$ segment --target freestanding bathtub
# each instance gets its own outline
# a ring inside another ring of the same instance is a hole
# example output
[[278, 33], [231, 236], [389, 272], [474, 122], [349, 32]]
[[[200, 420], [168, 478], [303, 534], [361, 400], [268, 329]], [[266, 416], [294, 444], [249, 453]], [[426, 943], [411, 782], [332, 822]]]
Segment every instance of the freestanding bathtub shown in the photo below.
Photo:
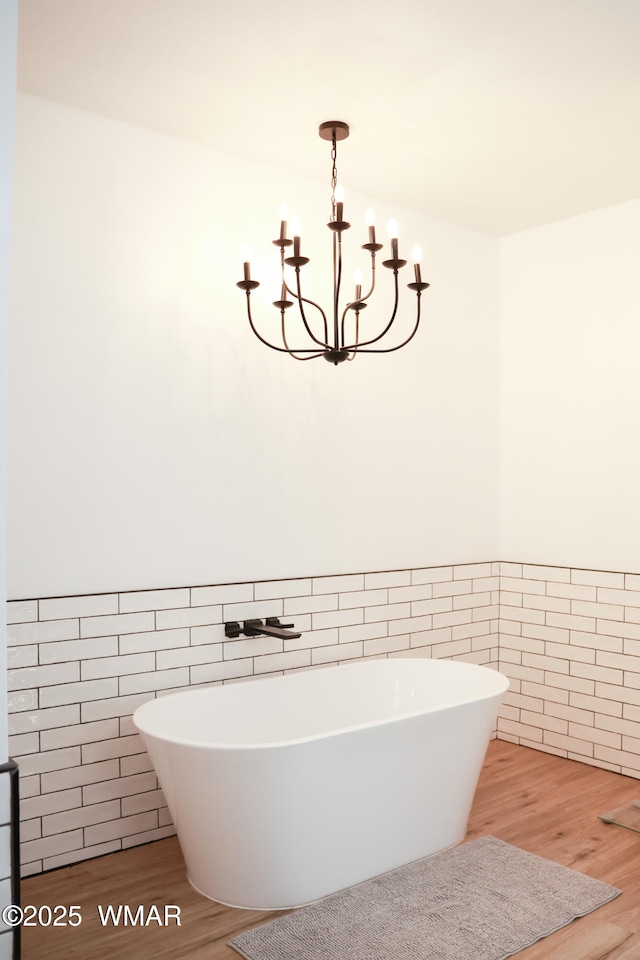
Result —
[[463, 838], [481, 766], [508, 679], [493, 669], [457, 661], [401, 658], [358, 662], [241, 683], [185, 691], [148, 702], [135, 711], [133, 721], [143, 737], [172, 815], [192, 886], [205, 896], [228, 905], [257, 909], [282, 909], [304, 904], [457, 843]]

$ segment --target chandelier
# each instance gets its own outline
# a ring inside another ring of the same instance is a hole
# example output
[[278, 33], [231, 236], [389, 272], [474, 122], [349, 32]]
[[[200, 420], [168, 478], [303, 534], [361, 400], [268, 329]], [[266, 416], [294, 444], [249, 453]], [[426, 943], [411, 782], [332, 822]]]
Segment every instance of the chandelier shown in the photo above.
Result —
[[[280, 236], [272, 242], [280, 248], [281, 274], [281, 296], [273, 304], [280, 312], [282, 346], [272, 343], [256, 329], [251, 310], [251, 292], [261, 284], [252, 278], [248, 255], [243, 264], [243, 279], [236, 285], [246, 293], [247, 314], [251, 328], [262, 344], [300, 360], [307, 360], [323, 357], [334, 366], [346, 360], [353, 360], [358, 353], [390, 353], [404, 346], [415, 336], [420, 322], [420, 294], [430, 285], [422, 280], [420, 247], [413, 247], [414, 280], [406, 285], [416, 294], [417, 306], [415, 324], [409, 336], [398, 344], [385, 347], [381, 343], [396, 319], [399, 299], [399, 271], [408, 263], [398, 254], [398, 228], [394, 220], [389, 221], [391, 257], [381, 264], [393, 272], [395, 293], [393, 307], [386, 326], [376, 335], [361, 330], [365, 323], [359, 319], [374, 291], [376, 283], [376, 254], [384, 245], [377, 242], [373, 214], [367, 210], [368, 240], [361, 248], [371, 254], [371, 281], [367, 294], [362, 294], [362, 276], [358, 270], [354, 275], [354, 297], [341, 308], [340, 301], [342, 278], [342, 235], [352, 225], [344, 219], [344, 192], [337, 180], [337, 142], [349, 137], [349, 125], [341, 121], [328, 121], [320, 125], [319, 134], [322, 139], [331, 142], [332, 173], [331, 178], [331, 216], [327, 226], [332, 234], [333, 260], [333, 297], [330, 311], [326, 312], [320, 305], [304, 296], [302, 287], [301, 270], [310, 260], [301, 254], [301, 230], [297, 220], [291, 223], [293, 239], [288, 238], [288, 212], [284, 204], [280, 212]], [[298, 328], [306, 333], [304, 346], [291, 347], [286, 312], [296, 303], [299, 316]], [[317, 313], [312, 324], [307, 315], [307, 306]], [[284, 255], [292, 245], [292, 256]]]

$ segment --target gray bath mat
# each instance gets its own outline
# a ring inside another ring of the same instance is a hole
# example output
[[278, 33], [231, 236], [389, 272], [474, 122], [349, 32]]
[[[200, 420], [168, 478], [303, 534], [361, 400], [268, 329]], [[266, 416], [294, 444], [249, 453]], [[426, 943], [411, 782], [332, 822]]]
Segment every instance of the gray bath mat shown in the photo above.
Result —
[[228, 944], [248, 960], [404, 960], [503, 960], [616, 897], [621, 891], [581, 873], [526, 852], [488, 835], [413, 863], [340, 892], [240, 935]]

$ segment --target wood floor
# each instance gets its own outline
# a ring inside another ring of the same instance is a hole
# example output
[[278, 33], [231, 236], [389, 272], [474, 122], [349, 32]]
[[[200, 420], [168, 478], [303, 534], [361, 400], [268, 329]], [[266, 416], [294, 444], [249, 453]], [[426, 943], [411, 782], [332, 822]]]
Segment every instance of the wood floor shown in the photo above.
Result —
[[[491, 742], [472, 811], [467, 839], [488, 834], [617, 886], [624, 891], [620, 897], [517, 955], [518, 960], [640, 960], [640, 834], [599, 821], [597, 815], [640, 797], [640, 781], [500, 741]], [[278, 914], [224, 908], [196, 894], [189, 886], [175, 837], [31, 878], [23, 882], [23, 904], [80, 905], [83, 921], [78, 927], [23, 929], [23, 960], [89, 960], [119, 960], [123, 958], [147, 960], [238, 960], [239, 955], [225, 944], [233, 936]], [[175, 904], [181, 907], [181, 926], [127, 928], [101, 925], [96, 905], [128, 904], [133, 908], [140, 904]]]

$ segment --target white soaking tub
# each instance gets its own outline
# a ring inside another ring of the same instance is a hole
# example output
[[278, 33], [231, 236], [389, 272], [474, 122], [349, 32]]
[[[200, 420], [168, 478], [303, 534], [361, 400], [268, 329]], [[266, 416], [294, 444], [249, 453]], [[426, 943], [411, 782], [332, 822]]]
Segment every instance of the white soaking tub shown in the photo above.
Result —
[[463, 838], [483, 759], [508, 679], [493, 669], [457, 661], [401, 658], [358, 662], [240, 683], [189, 690], [150, 701], [135, 711], [133, 721], [143, 737], [172, 815], [192, 886], [207, 897], [231, 906], [259, 909], [282, 909], [307, 903], [457, 843]]

